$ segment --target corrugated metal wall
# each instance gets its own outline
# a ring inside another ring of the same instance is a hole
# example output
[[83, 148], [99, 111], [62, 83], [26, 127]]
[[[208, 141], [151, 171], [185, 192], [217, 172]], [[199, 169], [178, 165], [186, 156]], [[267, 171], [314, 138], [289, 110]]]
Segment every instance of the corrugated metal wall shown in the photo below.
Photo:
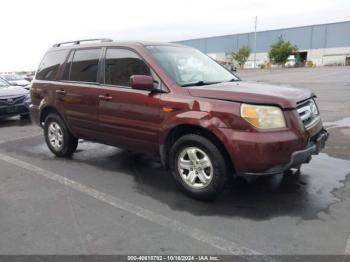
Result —
[[[350, 21], [343, 22], [327, 24], [306, 26], [302, 27], [290, 28], [267, 31], [257, 32], [257, 52], [267, 52], [272, 44], [277, 41], [281, 35], [285, 41], [289, 41], [297, 46], [300, 50], [307, 49], [329, 48], [340, 47], [350, 47]], [[243, 34], [237, 34], [189, 40], [177, 41], [176, 43], [187, 45], [198, 49], [206, 53], [225, 53], [236, 52], [241, 46], [246, 45], [250, 47], [253, 51], [254, 39], [254, 33], [245, 33]]]

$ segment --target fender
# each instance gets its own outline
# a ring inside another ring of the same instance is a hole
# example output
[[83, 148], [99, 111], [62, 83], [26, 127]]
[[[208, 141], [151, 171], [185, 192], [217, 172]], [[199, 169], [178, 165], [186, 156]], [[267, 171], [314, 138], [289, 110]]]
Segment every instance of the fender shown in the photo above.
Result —
[[205, 129], [209, 131], [221, 141], [222, 141], [224, 146], [227, 144], [228, 140], [221, 128], [229, 128], [226, 124], [217, 117], [212, 115], [208, 112], [200, 111], [186, 111], [188, 112], [183, 112], [175, 115], [166, 120], [160, 133], [159, 140], [159, 152], [163, 166], [167, 167], [167, 158], [165, 144], [170, 133], [174, 128], [185, 125], [190, 125]]
[[159, 140], [159, 144], [164, 144], [169, 133], [172, 129], [178, 126], [185, 125], [191, 125], [200, 127], [208, 130], [214, 134], [219, 138], [222, 134], [218, 128], [230, 128], [226, 124], [217, 117], [212, 115], [208, 112], [200, 111], [186, 111], [188, 112], [183, 112], [175, 115], [169, 118], [165, 121], [161, 130], [160, 131]]

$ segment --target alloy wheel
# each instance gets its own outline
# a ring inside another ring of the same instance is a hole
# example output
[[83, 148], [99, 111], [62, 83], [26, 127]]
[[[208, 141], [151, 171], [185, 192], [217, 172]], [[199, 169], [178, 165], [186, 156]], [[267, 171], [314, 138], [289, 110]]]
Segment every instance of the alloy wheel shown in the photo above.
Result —
[[57, 151], [61, 150], [61, 149], [63, 146], [64, 139], [62, 130], [58, 123], [54, 122], [51, 122], [48, 128], [48, 135], [49, 141], [52, 147]]
[[178, 157], [177, 164], [178, 171], [183, 181], [189, 186], [193, 188], [198, 189], [205, 188], [211, 181], [213, 177], [214, 172], [212, 163], [208, 155], [202, 150], [196, 147], [187, 147], [182, 150]]

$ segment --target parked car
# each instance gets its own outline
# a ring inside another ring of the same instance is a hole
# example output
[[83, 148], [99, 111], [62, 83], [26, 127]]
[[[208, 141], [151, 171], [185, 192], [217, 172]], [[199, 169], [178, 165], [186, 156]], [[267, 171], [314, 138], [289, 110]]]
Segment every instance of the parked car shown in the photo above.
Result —
[[301, 164], [309, 162], [312, 155], [318, 154], [325, 144], [329, 134], [324, 130], [314, 94], [306, 90], [253, 82], [245, 82], [199, 51], [182, 45], [139, 42], [118, 42], [84, 43], [77, 41], [72, 44], [56, 44], [47, 51], [39, 67], [31, 89], [32, 103], [30, 108], [33, 120], [43, 127], [47, 146], [57, 157], [69, 157], [75, 152], [80, 138], [115, 146], [135, 149], [158, 155], [180, 186], [188, 195], [200, 199], [212, 199], [222, 192], [225, 184], [236, 176], [255, 177], [279, 174], [292, 168], [299, 168]]
[[285, 62], [285, 67], [300, 67], [305, 65], [305, 63], [303, 62], [301, 57], [299, 53], [295, 53], [297, 54], [290, 55], [287, 59], [286, 64]]
[[31, 101], [29, 91], [20, 87], [12, 86], [7, 82], [0, 77], [0, 118], [10, 117], [12, 116], [19, 115], [23, 118], [29, 118], [29, 105]]
[[23, 88], [27, 90], [30, 90], [32, 85], [31, 83], [27, 85], [22, 87]]
[[297, 63], [296, 60], [295, 55], [291, 55], [287, 58], [287, 62], [285, 63], [285, 67], [295, 67]]
[[0, 76], [5, 79], [7, 81], [12, 85], [22, 86], [26, 86], [30, 84], [30, 82], [24, 79], [25, 78], [21, 76], [16, 74], [4, 74]]
[[23, 78], [29, 82], [31, 82], [33, 79], [35, 75], [34, 73], [29, 73], [31, 74], [26, 74]]

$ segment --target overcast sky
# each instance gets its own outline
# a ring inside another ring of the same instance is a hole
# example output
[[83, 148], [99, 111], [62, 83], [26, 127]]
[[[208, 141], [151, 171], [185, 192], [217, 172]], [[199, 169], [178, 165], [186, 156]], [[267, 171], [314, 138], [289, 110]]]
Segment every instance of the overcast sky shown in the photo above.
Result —
[[69, 0], [22, 0], [2, 0], [1, 6], [0, 24], [1, 28], [0, 47], [0, 71], [25, 70], [35, 70], [47, 48], [56, 42], [86, 38], [107, 37], [116, 40], [136, 40], [171, 41], [226, 34], [249, 32], [253, 31], [254, 23], [254, 16], [258, 15], [258, 31], [272, 29], [333, 22], [350, 20], [350, 0], [293, 0], [289, 1], [275, 0], [212, 0], [208, 1], [200, 0]]

